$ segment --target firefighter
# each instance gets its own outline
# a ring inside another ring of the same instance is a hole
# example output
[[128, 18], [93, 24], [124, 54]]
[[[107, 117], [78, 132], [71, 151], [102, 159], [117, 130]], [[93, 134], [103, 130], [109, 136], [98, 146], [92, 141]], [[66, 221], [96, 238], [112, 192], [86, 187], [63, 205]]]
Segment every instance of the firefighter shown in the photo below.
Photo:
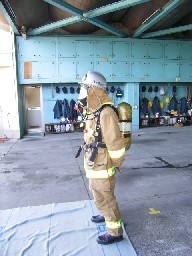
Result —
[[124, 141], [121, 135], [118, 123], [119, 120], [117, 115], [113, 108], [114, 104], [106, 92], [107, 85], [105, 77], [98, 72], [93, 71], [89, 71], [82, 79], [80, 92], [78, 100], [78, 104], [86, 110], [86, 115], [84, 137], [85, 143], [83, 147], [85, 151], [84, 158], [84, 165], [86, 176], [89, 180], [89, 188], [93, 195], [94, 201], [100, 215], [92, 216], [91, 221], [95, 223], [106, 222], [107, 233], [97, 237], [97, 242], [100, 244], [110, 244], [121, 241], [123, 238], [122, 221], [120, 216], [119, 209], [114, 193], [115, 185], [115, 175], [116, 171], [121, 165], [124, 159], [125, 152]]

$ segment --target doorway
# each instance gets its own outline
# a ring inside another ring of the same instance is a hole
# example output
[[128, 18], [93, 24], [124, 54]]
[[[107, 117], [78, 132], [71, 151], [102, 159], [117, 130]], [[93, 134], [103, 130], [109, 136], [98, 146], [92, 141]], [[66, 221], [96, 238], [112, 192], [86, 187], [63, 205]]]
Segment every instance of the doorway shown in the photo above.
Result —
[[26, 133], [37, 132], [42, 132], [43, 130], [43, 123], [42, 104], [42, 99], [41, 101], [42, 95], [42, 87], [39, 85], [31, 85], [29, 86], [25, 86], [24, 89], [24, 98], [25, 118], [25, 131]]

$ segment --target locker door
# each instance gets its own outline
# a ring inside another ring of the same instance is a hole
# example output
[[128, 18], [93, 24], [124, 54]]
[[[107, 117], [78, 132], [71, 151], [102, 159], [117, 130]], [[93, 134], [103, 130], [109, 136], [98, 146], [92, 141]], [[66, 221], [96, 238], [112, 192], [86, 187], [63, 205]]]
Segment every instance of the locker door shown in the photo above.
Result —
[[143, 41], [134, 41], [132, 44], [132, 57], [136, 59], [141, 59], [142, 57], [142, 59], [147, 57], [147, 43], [146, 43]]
[[162, 43], [149, 42], [147, 48], [148, 46], [147, 53], [147, 58], [154, 59], [159, 59], [163, 58], [163, 47]]
[[107, 62], [97, 61], [96, 64], [95, 70], [101, 73], [107, 78], [111, 78], [112, 76], [112, 64], [111, 62]]
[[179, 48], [179, 50], [180, 54], [179, 52], [180, 59], [185, 59], [192, 60], [192, 44], [188, 44], [182, 43]]
[[94, 55], [94, 49], [93, 45], [94, 47], [93, 41], [76, 41], [76, 56], [79, 57], [93, 57]]
[[142, 81], [146, 80], [147, 76], [148, 63], [146, 62], [141, 62], [137, 61], [139, 62], [132, 62], [131, 67], [132, 73], [132, 77], [136, 79], [136, 78]]
[[112, 56], [112, 43], [108, 41], [97, 41], [96, 39], [95, 44], [95, 57], [98, 58], [111, 58]]
[[112, 76], [118, 78], [126, 78], [130, 77], [130, 64], [129, 62], [121, 61], [114, 61], [113, 64], [113, 72]]
[[185, 63], [181, 63], [180, 66], [180, 72], [181, 82], [187, 82], [191, 81], [192, 77], [192, 63], [188, 63], [189, 62]]
[[62, 79], [70, 78], [74, 79], [76, 76], [76, 64], [75, 60], [67, 59], [65, 60], [59, 61], [59, 77]]
[[165, 47], [165, 59], [179, 59], [179, 45], [175, 43], [168, 43], [170, 44], [166, 44]]
[[82, 61], [78, 61], [77, 64], [77, 71], [76, 78], [80, 78], [81, 79], [89, 70], [93, 70], [94, 68], [93, 61], [92, 61], [80, 60]]
[[36, 43], [36, 54], [38, 58], [43, 60], [48, 59], [46, 60], [51, 59], [52, 59], [56, 57], [56, 43], [54, 39], [50, 38], [43, 38], [43, 40], [37, 40]]
[[179, 75], [179, 64], [175, 62], [167, 62], [165, 65], [165, 79], [175, 82], [176, 81], [176, 77], [180, 76]]
[[112, 46], [113, 50], [113, 54], [112, 54], [114, 58], [125, 58], [129, 57], [129, 43], [127, 42], [120, 42], [116, 41], [118, 42], [113, 42]]
[[162, 62], [153, 61], [149, 61], [148, 63], [147, 70], [147, 80], [157, 82], [163, 82], [164, 80], [164, 63]]
[[43, 62], [38, 62], [37, 67], [36, 65], [37, 69], [37, 77], [40, 79], [48, 79], [55, 78], [56, 76], [56, 63], [53, 61], [41, 61]]
[[74, 57], [72, 58], [76, 57], [75, 41], [67, 40], [65, 39], [67, 38], [58, 38], [58, 57]]

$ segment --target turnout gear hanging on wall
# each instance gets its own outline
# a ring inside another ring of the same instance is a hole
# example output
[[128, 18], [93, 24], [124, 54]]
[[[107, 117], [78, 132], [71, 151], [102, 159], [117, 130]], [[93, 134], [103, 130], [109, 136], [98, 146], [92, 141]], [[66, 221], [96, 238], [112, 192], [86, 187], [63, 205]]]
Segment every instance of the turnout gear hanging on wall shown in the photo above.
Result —
[[61, 100], [57, 100], [53, 109], [54, 115], [54, 119], [59, 119], [63, 116], [62, 101]]
[[155, 95], [152, 106], [152, 111], [155, 116], [158, 112], [159, 115], [161, 115], [160, 101], [158, 97], [156, 96]]
[[[87, 88], [87, 107], [90, 113], [86, 121], [86, 125], [84, 133], [84, 137], [85, 143], [84, 147], [85, 151], [84, 164], [86, 175], [89, 179], [89, 187], [93, 194], [95, 204], [100, 213], [100, 215], [104, 217], [109, 235], [117, 237], [123, 234], [122, 225], [118, 206], [114, 195], [115, 183], [115, 177], [116, 167], [120, 167], [124, 159], [125, 149], [124, 144], [124, 140], [121, 135], [118, 124], [118, 118], [114, 110], [109, 106], [103, 106], [109, 104], [113, 105], [113, 103], [105, 91], [103, 82], [104, 80], [102, 76], [98, 79], [96, 85], [90, 83], [85, 78], [81, 88]], [[96, 155], [92, 159], [94, 147], [94, 144], [98, 134], [97, 125], [98, 118], [100, 118], [101, 142], [98, 140]], [[97, 86], [98, 84], [102, 84], [102, 86]], [[95, 74], [97, 78], [99, 77]]]
[[146, 98], [142, 98], [141, 103], [141, 111], [144, 116], [148, 114], [149, 113], [148, 104], [149, 100]]
[[77, 121], [78, 114], [76, 110], [74, 108], [76, 103], [73, 99], [70, 101], [69, 112], [69, 120], [73, 120]]
[[188, 100], [184, 97], [183, 96], [180, 100], [180, 114], [186, 114], [188, 110], [187, 101]]
[[63, 114], [64, 118], [69, 119], [70, 115], [70, 111], [69, 106], [67, 99], [64, 99], [63, 102], [64, 107], [63, 108]]
[[177, 111], [178, 105], [178, 104], [177, 100], [175, 96], [173, 96], [170, 101], [168, 108], [169, 111]]

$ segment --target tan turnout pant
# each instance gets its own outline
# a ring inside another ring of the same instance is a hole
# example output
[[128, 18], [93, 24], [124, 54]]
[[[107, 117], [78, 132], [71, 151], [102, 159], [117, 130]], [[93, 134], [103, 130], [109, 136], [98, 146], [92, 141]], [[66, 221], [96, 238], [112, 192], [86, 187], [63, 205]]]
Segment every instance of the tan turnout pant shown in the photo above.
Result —
[[[89, 179], [89, 188], [90, 190], [93, 194], [95, 204], [97, 208], [100, 213], [105, 219], [105, 221], [116, 222], [120, 221], [121, 220], [119, 210], [118, 203], [117, 205], [115, 194], [114, 196], [115, 182], [115, 175], [112, 176], [108, 178], [96, 179]], [[113, 236], [117, 236], [122, 235], [123, 232], [122, 227], [118, 228], [112, 228], [112, 229], [107, 227], [107, 230], [109, 234]]]

